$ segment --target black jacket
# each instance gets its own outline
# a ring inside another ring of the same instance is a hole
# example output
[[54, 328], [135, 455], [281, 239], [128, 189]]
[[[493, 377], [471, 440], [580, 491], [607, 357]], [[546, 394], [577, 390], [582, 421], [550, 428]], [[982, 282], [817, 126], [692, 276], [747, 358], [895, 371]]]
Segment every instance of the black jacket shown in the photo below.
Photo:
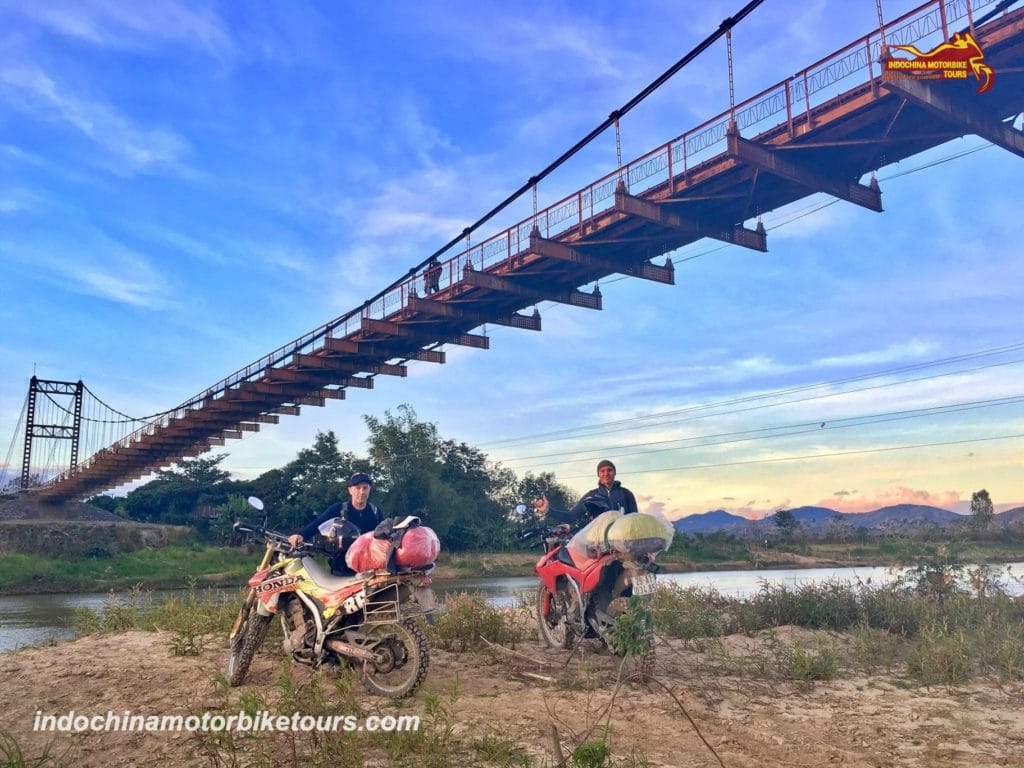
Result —
[[[322, 513], [303, 528], [300, 534], [304, 540], [309, 540], [319, 532], [319, 526], [332, 518], [340, 517], [352, 523], [363, 533], [374, 530], [379, 523], [383, 521], [383, 514], [373, 503], [368, 503], [364, 509], [360, 510], [353, 507], [350, 501], [343, 501], [331, 505]], [[340, 548], [339, 553], [331, 557], [331, 572], [337, 574], [351, 574], [352, 570], [348, 568], [345, 562], [345, 553], [352, 542], [348, 539]]]
[[568, 522], [583, 526], [603, 511], [623, 509], [626, 514], [638, 513], [636, 498], [630, 490], [622, 486], [619, 481], [614, 481], [610, 490], [601, 485], [588, 492], [569, 510], [549, 510], [547, 518], [559, 522]]

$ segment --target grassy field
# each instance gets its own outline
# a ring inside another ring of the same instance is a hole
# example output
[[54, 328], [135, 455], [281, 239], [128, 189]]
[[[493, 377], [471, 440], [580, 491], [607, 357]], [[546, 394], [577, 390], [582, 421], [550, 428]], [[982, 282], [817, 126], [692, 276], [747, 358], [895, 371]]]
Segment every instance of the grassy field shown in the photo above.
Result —
[[1, 592], [7, 594], [49, 592], [88, 592], [130, 588], [139, 583], [150, 589], [178, 588], [187, 586], [192, 579], [203, 585], [233, 585], [245, 583], [258, 562], [258, 554], [249, 553], [243, 548], [233, 548], [178, 545], [155, 549], [142, 549], [131, 553], [105, 558], [94, 557], [54, 558], [20, 554], [7, 555], [0, 559], [0, 581], [3, 585]]

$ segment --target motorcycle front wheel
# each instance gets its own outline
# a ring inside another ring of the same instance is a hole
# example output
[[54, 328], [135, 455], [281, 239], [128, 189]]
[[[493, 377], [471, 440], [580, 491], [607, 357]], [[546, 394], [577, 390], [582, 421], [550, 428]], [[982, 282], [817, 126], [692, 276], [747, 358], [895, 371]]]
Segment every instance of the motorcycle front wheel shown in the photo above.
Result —
[[245, 678], [255, 655], [262, 643], [272, 620], [270, 616], [261, 616], [257, 610], [257, 602], [254, 595], [250, 595], [241, 609], [238, 619], [238, 630], [231, 642], [225, 670], [225, 676], [232, 687], [241, 685]]
[[567, 649], [571, 649], [574, 645], [576, 637], [574, 629], [568, 618], [572, 610], [572, 597], [565, 587], [559, 587], [555, 593], [551, 593], [543, 583], [538, 589], [536, 605], [539, 633], [542, 640], [548, 647]]
[[429, 649], [428, 642], [421, 628], [411, 619], [406, 619], [399, 623], [389, 623], [372, 626], [364, 631], [369, 642], [364, 644], [367, 650], [371, 650], [379, 657], [377, 662], [367, 662], [364, 666], [363, 685], [370, 693], [394, 699], [404, 698], [414, 694], [426, 676], [429, 665]]

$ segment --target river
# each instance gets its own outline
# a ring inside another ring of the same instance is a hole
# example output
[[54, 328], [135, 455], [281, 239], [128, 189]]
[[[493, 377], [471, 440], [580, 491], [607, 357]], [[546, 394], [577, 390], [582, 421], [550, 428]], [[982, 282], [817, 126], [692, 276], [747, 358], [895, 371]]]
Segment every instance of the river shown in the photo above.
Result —
[[[0, 654], [51, 639], [68, 639], [75, 636], [72, 626], [76, 609], [82, 608], [99, 609], [111, 597], [106, 593], [56, 594], [0, 596]], [[874, 585], [886, 584], [896, 578], [896, 573], [886, 567], [846, 567], [803, 569], [712, 571], [666, 574], [659, 574], [659, 580], [672, 582], [684, 587], [693, 586], [715, 589], [724, 595], [736, 597], [747, 597], [757, 592], [763, 583], [792, 586], [833, 580]], [[434, 586], [439, 599], [443, 600], [445, 595], [462, 592], [481, 593], [494, 605], [501, 607], [514, 605], [525, 597], [531, 597], [538, 583], [535, 576], [522, 577], [437, 580]], [[993, 566], [1008, 593], [1015, 596], [1024, 595], [1024, 563]], [[235, 589], [214, 590], [228, 599], [238, 593]], [[181, 594], [180, 590], [153, 593], [156, 600], [161, 595]]]

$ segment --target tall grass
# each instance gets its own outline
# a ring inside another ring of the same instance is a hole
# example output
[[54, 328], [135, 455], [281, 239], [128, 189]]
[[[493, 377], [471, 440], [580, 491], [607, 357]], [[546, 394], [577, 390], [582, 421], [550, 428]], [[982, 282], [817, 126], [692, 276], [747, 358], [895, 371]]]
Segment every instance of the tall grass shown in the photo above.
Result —
[[[981, 676], [1005, 680], [1024, 680], [1024, 602], [989, 588], [975, 595], [961, 587], [936, 591], [923, 582], [902, 581], [881, 587], [830, 582], [796, 587], [763, 584], [758, 593], [748, 598], [726, 597], [714, 590], [661, 585], [652, 605], [656, 631], [668, 637], [692, 641], [714, 639], [738, 633], [762, 637], [762, 648], [744, 657], [746, 667], [767, 674], [769, 669], [784, 669], [789, 679], [824, 679], [834, 676], [841, 662], [873, 674], [879, 670], [898, 671], [911, 681], [925, 685], [958, 683]], [[843, 641], [812, 651], [798, 642], [784, 647], [773, 632], [783, 625], [844, 633]], [[718, 659], [718, 670], [736, 672], [740, 665]]]

